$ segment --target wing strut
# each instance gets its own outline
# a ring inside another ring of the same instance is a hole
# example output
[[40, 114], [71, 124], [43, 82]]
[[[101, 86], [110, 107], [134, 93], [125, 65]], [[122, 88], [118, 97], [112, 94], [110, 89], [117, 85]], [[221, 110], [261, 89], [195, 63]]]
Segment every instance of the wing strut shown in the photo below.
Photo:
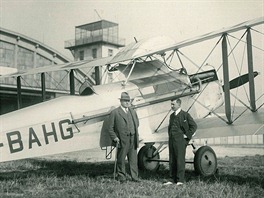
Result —
[[126, 85], [129, 78], [132, 73], [132, 72], [134, 69], [135, 65], [137, 61], [135, 60], [134, 59], [133, 64], [128, 75], [124, 84], [125, 85]]
[[247, 47], [248, 65], [248, 69], [249, 83], [250, 101], [251, 111], [255, 112], [256, 111], [255, 94], [254, 78], [253, 63], [252, 49], [252, 45], [251, 32], [249, 27], [247, 30]]
[[45, 78], [45, 73], [43, 73], [45, 72], [41, 73], [41, 85], [42, 99], [43, 103], [46, 99], [46, 93]]
[[70, 71], [69, 77], [70, 75], [70, 93], [71, 95], [75, 95], [75, 90], [74, 75], [74, 71], [72, 68]]
[[22, 106], [22, 102], [21, 87], [21, 76], [18, 76], [17, 79], [17, 109], [20, 109]]
[[231, 113], [230, 93], [229, 76], [228, 60], [227, 43], [227, 38], [226, 40], [227, 34], [225, 34], [227, 33], [223, 34], [222, 47], [222, 52], [223, 70], [224, 87], [225, 99], [225, 111], [228, 122], [226, 123], [231, 124], [232, 124]]

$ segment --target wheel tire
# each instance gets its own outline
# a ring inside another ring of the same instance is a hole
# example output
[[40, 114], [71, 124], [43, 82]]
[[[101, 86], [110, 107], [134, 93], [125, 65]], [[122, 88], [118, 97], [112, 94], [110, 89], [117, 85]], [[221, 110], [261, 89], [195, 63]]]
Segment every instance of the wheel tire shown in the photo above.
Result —
[[216, 173], [217, 167], [217, 160], [216, 155], [214, 151], [211, 147], [207, 146], [202, 146], [196, 151], [194, 159], [194, 168], [196, 173], [203, 176], [210, 176]]
[[157, 150], [154, 146], [144, 146], [139, 150], [138, 157], [138, 166], [140, 170], [155, 171], [159, 168], [159, 162], [155, 161], [149, 161], [147, 160], [154, 159], [160, 159], [159, 152], [156, 156], [152, 157], [154, 152]]

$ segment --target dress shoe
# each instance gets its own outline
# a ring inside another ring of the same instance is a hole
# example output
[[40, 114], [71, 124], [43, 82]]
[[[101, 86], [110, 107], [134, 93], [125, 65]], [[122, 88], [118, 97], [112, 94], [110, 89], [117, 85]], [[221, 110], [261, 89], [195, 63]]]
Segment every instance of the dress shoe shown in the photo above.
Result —
[[167, 182], [162, 184], [165, 185], [172, 185], [174, 183], [170, 181]]
[[177, 182], [176, 185], [178, 186], [182, 186], [184, 184], [181, 182]]

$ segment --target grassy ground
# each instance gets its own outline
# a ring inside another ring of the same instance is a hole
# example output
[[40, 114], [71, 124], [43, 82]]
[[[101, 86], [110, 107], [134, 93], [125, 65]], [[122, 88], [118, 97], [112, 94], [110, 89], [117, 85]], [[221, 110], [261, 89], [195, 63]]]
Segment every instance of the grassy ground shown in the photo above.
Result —
[[264, 155], [254, 155], [256, 156], [238, 157], [227, 157], [218, 159], [219, 173], [211, 177], [205, 178], [200, 177], [195, 174], [192, 165], [188, 164], [186, 167], [186, 184], [180, 188], [175, 185], [167, 186], [161, 184], [168, 179], [169, 172], [167, 163], [162, 164], [157, 172], [140, 172], [141, 183], [128, 182], [121, 184], [113, 179], [113, 162], [81, 162], [60, 160], [32, 159], [22, 160], [11, 162], [0, 163], [0, 197], [46, 197], [64, 197], [93, 197], [155, 197], [204, 197], [208, 198], [213, 197], [231, 197], [229, 198], [242, 197], [248, 198], [255, 197], [264, 197]]

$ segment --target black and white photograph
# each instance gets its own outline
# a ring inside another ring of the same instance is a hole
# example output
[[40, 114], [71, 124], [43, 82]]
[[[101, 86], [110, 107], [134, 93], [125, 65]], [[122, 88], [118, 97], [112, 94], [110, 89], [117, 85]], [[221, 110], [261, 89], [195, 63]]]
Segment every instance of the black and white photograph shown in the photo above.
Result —
[[0, 0], [0, 197], [46, 198], [50, 197], [117, 198], [199, 198], [259, 198], [264, 197], [264, 0], [151, 0]]

